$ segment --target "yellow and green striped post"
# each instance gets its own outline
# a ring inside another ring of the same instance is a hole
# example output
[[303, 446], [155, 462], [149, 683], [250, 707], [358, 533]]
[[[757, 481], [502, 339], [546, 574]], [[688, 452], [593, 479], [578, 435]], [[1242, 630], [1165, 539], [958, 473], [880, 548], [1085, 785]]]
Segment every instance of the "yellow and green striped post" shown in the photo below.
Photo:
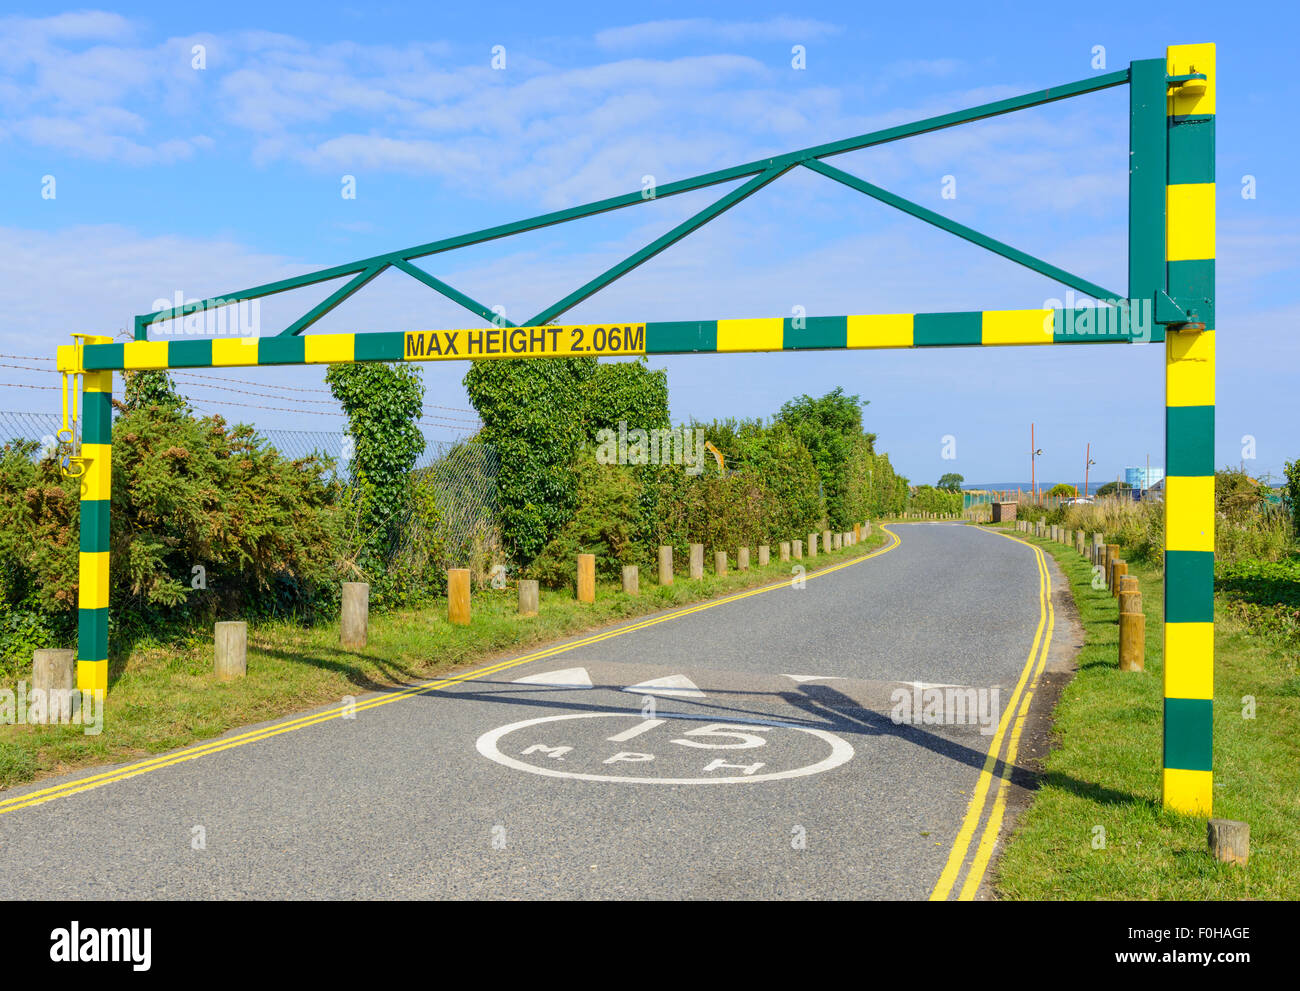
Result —
[[[77, 679], [77, 689], [106, 692], [108, 676], [108, 641], [111, 466], [112, 370], [83, 372], [81, 459], [85, 469], [81, 477]], [[88, 338], [87, 343], [109, 343], [111, 338]]]
[[1167, 71], [1170, 76], [1204, 74], [1208, 79], [1170, 87], [1167, 103], [1168, 164], [1166, 198], [1167, 295], [1187, 313], [1190, 323], [1171, 327], [1166, 339], [1166, 401], [1165, 566], [1163, 804], [1166, 809], [1209, 816], [1212, 808], [1214, 494], [1215, 94], [1217, 84], [1213, 43], [1168, 47]]

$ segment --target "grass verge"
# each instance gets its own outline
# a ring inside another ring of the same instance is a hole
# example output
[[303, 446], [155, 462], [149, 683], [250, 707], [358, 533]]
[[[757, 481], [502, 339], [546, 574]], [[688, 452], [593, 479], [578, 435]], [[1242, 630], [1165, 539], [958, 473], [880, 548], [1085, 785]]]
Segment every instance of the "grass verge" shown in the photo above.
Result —
[[0, 788], [88, 765], [124, 762], [215, 737], [236, 727], [270, 720], [304, 709], [340, 701], [343, 697], [411, 682], [634, 617], [789, 578], [795, 563], [813, 570], [870, 553], [886, 541], [878, 531], [854, 547], [784, 564], [775, 559], [766, 567], [693, 581], [678, 575], [670, 587], [643, 582], [640, 596], [625, 596], [619, 586], [598, 583], [594, 604], [578, 604], [571, 590], [541, 591], [539, 616], [519, 617], [515, 588], [474, 592], [471, 625], [458, 628], [447, 623], [445, 598], [420, 608], [371, 615], [367, 647], [357, 652], [340, 647], [338, 622], [307, 629], [282, 620], [249, 626], [248, 677], [225, 683], [213, 677], [211, 635], [182, 644], [134, 646], [126, 656], [112, 658], [110, 688], [102, 734], [89, 735], [72, 726], [0, 725]]
[[[1171, 899], [1175, 900], [1300, 899], [1300, 737], [1296, 732], [1300, 703], [1295, 654], [1228, 617], [1215, 624], [1214, 817], [1247, 821], [1251, 829], [1251, 859], [1245, 869], [1215, 862], [1207, 853], [1205, 820], [1163, 811], [1160, 790], [1163, 661], [1162, 654], [1163, 586], [1159, 569], [1130, 561], [1129, 574], [1138, 576], [1146, 619], [1145, 673], [1119, 673], [1117, 603], [1104, 588], [1093, 589], [1091, 563], [1068, 546], [1018, 533], [1052, 554], [1070, 583], [1085, 634], [1078, 673], [1066, 687], [1054, 714], [1053, 740], [1037, 792], [1000, 859], [994, 884], [1001, 897], [1012, 899]], [[1248, 696], [1255, 700], [1255, 718], [1244, 718]]]

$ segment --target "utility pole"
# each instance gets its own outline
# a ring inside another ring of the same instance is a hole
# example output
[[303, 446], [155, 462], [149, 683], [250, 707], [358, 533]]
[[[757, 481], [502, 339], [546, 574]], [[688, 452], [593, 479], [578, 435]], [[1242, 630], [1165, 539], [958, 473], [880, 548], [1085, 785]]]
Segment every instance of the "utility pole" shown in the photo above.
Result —
[[1042, 450], [1036, 448], [1035, 435], [1034, 431], [1035, 427], [1031, 421], [1031, 484], [1034, 495], [1034, 501], [1035, 505], [1039, 504], [1039, 499], [1036, 481], [1036, 457], [1042, 455]]
[[1090, 441], [1087, 445], [1085, 459], [1085, 477], [1084, 496], [1089, 497], [1088, 481], [1089, 477], [1089, 470], [1092, 465], [1096, 463], [1090, 456]]

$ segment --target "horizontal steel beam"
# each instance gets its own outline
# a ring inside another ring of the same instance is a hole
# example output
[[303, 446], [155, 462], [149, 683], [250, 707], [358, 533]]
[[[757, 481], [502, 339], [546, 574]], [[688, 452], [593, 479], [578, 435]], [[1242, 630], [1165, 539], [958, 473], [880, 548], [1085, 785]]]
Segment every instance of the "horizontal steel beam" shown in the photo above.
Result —
[[1079, 308], [678, 321], [445, 329], [405, 332], [187, 339], [84, 345], [79, 365], [76, 347], [59, 348], [59, 370], [83, 371], [319, 364], [360, 361], [471, 360], [503, 358], [622, 357], [650, 355], [904, 348], [1162, 342], [1165, 328], [1153, 320], [1151, 300], [1123, 300], [1114, 305], [1098, 305]]

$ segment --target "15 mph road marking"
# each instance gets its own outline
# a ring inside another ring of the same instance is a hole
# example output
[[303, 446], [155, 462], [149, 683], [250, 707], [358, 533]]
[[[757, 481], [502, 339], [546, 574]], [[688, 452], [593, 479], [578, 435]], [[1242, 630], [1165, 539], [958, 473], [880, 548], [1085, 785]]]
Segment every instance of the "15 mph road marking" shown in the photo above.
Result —
[[[637, 776], [614, 773], [575, 772], [522, 760], [503, 752], [502, 741], [519, 733], [520, 755], [548, 761], [568, 760], [578, 745], [549, 745], [537, 742], [541, 737], [521, 731], [579, 720], [604, 719], [642, 721], [640, 712], [609, 712], [599, 711], [543, 717], [509, 724], [481, 735], [475, 746], [480, 754], [506, 767], [548, 777], [625, 784], [698, 785], [753, 783], [801, 777], [827, 771], [847, 763], [854, 755], [854, 748], [842, 738], [827, 731], [773, 721], [746, 720], [743, 724], [720, 723], [712, 716], [681, 715], [661, 713], [654, 726], [634, 726], [633, 730], [603, 739], [617, 741], [657, 728], [666, 718], [700, 721], [710, 724], [685, 733], [683, 737], [666, 741], [658, 750], [682, 758], [682, 748], [699, 748], [691, 757], [702, 768], [696, 776]], [[757, 772], [777, 758], [767, 757], [768, 736], [776, 738], [792, 733], [803, 734], [821, 741], [830, 750], [828, 755], [813, 763], [762, 773]], [[657, 754], [646, 751], [631, 752], [611, 752], [601, 763], [612, 768], [638, 764], [655, 771]], [[740, 770], [739, 774], [715, 775], [713, 770]], [[745, 750], [744, 756], [731, 756], [732, 764], [716, 752], [732, 755]], [[565, 736], [565, 741], [578, 738]]]

